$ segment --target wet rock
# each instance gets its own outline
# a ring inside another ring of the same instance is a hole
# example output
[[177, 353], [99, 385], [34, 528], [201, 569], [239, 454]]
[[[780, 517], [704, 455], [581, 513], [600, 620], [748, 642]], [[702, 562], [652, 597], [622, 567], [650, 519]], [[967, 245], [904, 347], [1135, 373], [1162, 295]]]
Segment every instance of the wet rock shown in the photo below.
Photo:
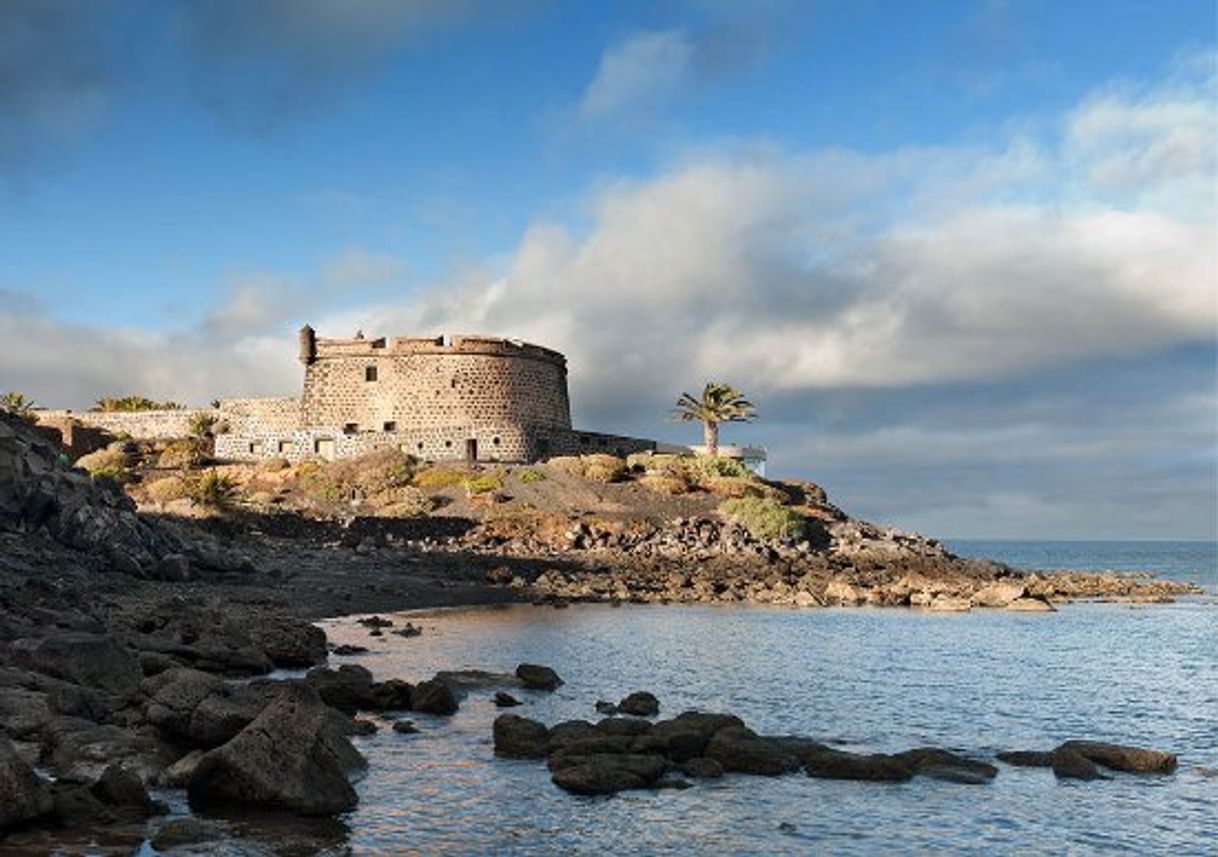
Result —
[[0, 832], [11, 826], [30, 821], [50, 813], [53, 807], [51, 792], [47, 784], [41, 780], [29, 765], [19, 757], [8, 737], [0, 735]]
[[393, 627], [394, 622], [378, 615], [374, 615], [369, 617], [365, 617], [357, 620], [357, 623], [367, 628], [374, 629], [379, 629]]
[[367, 647], [359, 645], [348, 644], [335, 645], [331, 650], [331, 653], [338, 656], [350, 656], [365, 653], [369, 651]]
[[345, 664], [336, 669], [321, 666], [312, 668], [306, 675], [305, 682], [318, 693], [326, 704], [348, 714], [353, 714], [362, 709], [372, 709], [375, 704], [372, 691], [373, 681], [371, 672], [363, 666]]
[[1054, 754], [1050, 751], [1003, 751], [995, 754], [995, 758], [1008, 764], [1023, 767], [1051, 767]]
[[324, 662], [326, 658], [326, 639], [324, 631], [308, 622], [291, 617], [272, 615], [264, 618], [248, 630], [254, 645], [261, 649], [276, 667], [293, 669], [310, 667]]
[[412, 697], [412, 707], [414, 711], [425, 713], [441, 715], [452, 715], [458, 710], [459, 704], [451, 686], [448, 682], [438, 678], [422, 682], [414, 687]]
[[1069, 748], [1064, 749], [1060, 748], [1052, 753], [1052, 769], [1055, 776], [1060, 779], [1097, 780], [1105, 778], [1095, 763], [1081, 754]]
[[54, 783], [51, 789], [52, 805], [50, 820], [59, 827], [78, 829], [97, 824], [112, 824], [118, 820], [116, 813], [94, 795], [88, 786], [80, 783], [62, 781]]
[[564, 683], [552, 668], [541, 665], [522, 663], [517, 667], [515, 674], [527, 688], [552, 691]]
[[651, 730], [652, 725], [646, 721], [628, 717], [609, 717], [600, 721], [595, 725], [598, 733], [608, 736], [627, 736], [631, 737], [646, 734]]
[[45, 637], [14, 640], [10, 645], [10, 657], [14, 665], [78, 684], [99, 689], [125, 698], [132, 696], [138, 691], [143, 675], [138, 659], [118, 644], [112, 636], [73, 632], [66, 632]]
[[621, 713], [638, 716], [648, 717], [655, 716], [659, 711], [659, 700], [652, 693], [645, 691], [635, 691], [624, 698], [618, 703], [618, 708]]
[[1005, 609], [1020, 612], [1055, 612], [1056, 608], [1046, 599], [1042, 597], [1029, 596], [1018, 598], [1005, 605]]
[[687, 776], [697, 779], [710, 779], [722, 777], [724, 771], [723, 766], [716, 760], [704, 757], [694, 757], [680, 764], [680, 770]]
[[862, 754], [827, 749], [809, 756], [804, 760], [804, 769], [809, 776], [817, 778], [890, 782], [901, 782], [909, 780], [914, 776], [914, 769], [904, 761], [885, 754]]
[[405, 626], [401, 628], [393, 630], [391, 633], [398, 636], [406, 638], [412, 638], [422, 635], [422, 628], [411, 623], [407, 622]]
[[322, 815], [349, 811], [358, 801], [347, 774], [363, 764], [362, 756], [335, 727], [329, 707], [309, 688], [285, 683], [260, 715], [235, 738], [204, 756], [187, 785], [191, 805], [204, 808], [229, 806], [286, 810], [304, 815]]
[[542, 723], [512, 714], [503, 714], [496, 718], [493, 725], [494, 752], [498, 756], [510, 758], [544, 758], [547, 754], [548, 748], [549, 730]]
[[403, 719], [395, 721], [392, 728], [395, 733], [402, 734], [416, 734], [420, 731], [416, 725], [410, 720]]
[[372, 735], [379, 731], [377, 723], [370, 719], [362, 717], [356, 717], [352, 722], [352, 734], [359, 736], [367, 736]]
[[799, 770], [800, 761], [796, 756], [744, 727], [733, 727], [722, 728], [714, 734], [707, 743], [705, 755], [721, 764], [725, 771], [757, 775], [774, 776], [790, 773]]
[[156, 781], [163, 787], [170, 788], [185, 788], [193, 775], [199, 763], [205, 754], [205, 750], [193, 750], [170, 765], [161, 772]]
[[1174, 754], [1131, 746], [1087, 741], [1067, 741], [1054, 752], [1073, 752], [1109, 769], [1125, 772], [1146, 773], [1171, 773], [1177, 769], [1177, 758]]
[[94, 796], [107, 805], [132, 811], [139, 817], [146, 817], [153, 814], [154, 806], [144, 783], [138, 774], [130, 768], [121, 764], [112, 764], [105, 769], [100, 777], [90, 788]]
[[620, 713], [618, 706], [610, 702], [603, 700], [598, 700], [594, 706], [597, 713], [607, 716], [614, 716]]
[[414, 687], [407, 682], [397, 679], [389, 679], [385, 681], [374, 683], [371, 689], [371, 698], [372, 708], [377, 711], [394, 711], [411, 710], [413, 702]]
[[151, 840], [151, 844], [157, 851], [166, 851], [200, 843], [215, 839], [223, 834], [223, 829], [214, 823], [187, 816], [166, 820], [158, 827]]
[[497, 691], [494, 696], [494, 702], [496, 706], [501, 708], [506, 707], [513, 707], [521, 705], [523, 703], [510, 694], [504, 691]]
[[608, 794], [624, 790], [648, 788], [658, 781], [668, 767], [666, 762], [661, 756], [640, 754], [598, 754], [585, 756], [565, 756], [553, 771], [552, 781], [561, 788], [574, 794], [587, 795]]
[[935, 779], [964, 784], [984, 784], [992, 780], [998, 774], [998, 769], [993, 765], [936, 748], [917, 748], [896, 754], [894, 758], [908, 765], [919, 775]]

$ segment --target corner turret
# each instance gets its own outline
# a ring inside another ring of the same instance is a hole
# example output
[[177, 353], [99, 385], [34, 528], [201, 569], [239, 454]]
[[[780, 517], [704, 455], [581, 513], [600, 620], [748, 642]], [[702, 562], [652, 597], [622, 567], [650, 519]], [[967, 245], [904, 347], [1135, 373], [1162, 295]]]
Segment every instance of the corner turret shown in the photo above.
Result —
[[317, 359], [317, 354], [316, 333], [312, 327], [307, 324], [299, 330], [299, 359], [302, 364], [306, 366], [311, 365]]

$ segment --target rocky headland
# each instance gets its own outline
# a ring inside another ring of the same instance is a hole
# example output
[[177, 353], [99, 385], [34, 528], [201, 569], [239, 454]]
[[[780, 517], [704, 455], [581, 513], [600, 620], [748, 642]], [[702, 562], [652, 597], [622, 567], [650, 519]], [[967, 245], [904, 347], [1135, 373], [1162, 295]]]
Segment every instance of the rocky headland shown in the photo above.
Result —
[[[959, 559], [934, 540], [851, 519], [810, 483], [769, 482], [741, 475], [694, 479], [663, 472], [655, 462], [560, 462], [528, 468], [494, 467], [454, 476], [397, 459], [360, 465], [261, 468], [227, 474], [222, 504], [147, 494], [156, 481], [193, 478], [140, 468], [138, 444], [118, 447], [130, 471], [93, 475], [73, 467], [54, 443], [22, 419], [0, 414], [0, 829], [35, 853], [78, 836], [122, 852], [151, 834], [167, 846], [220, 835], [212, 820], [251, 810], [327, 817], [354, 806], [353, 778], [365, 763], [350, 738], [376, 725], [360, 714], [452, 713], [485, 676], [454, 673], [377, 681], [360, 666], [329, 667], [326, 635], [312, 623], [322, 617], [428, 606], [526, 600], [562, 605], [571, 600], [754, 603], [809, 608], [837, 605], [959, 610], [978, 608], [1042, 611], [1074, 598], [1168, 599], [1194, 589], [1142, 575], [1027, 573], [992, 562]], [[759, 737], [735, 721], [692, 731], [707, 739], [694, 757], [663, 736], [686, 732], [687, 716], [675, 726], [618, 716], [586, 729], [502, 720], [495, 733], [531, 734], [532, 753], [550, 756], [558, 784], [573, 791], [605, 791], [604, 782], [655, 785], [676, 769], [693, 778], [780, 747], [784, 765], [810, 765], [813, 744]], [[883, 765], [911, 776], [940, 768], [982, 776], [975, 762], [918, 751]], [[523, 664], [515, 676], [497, 677], [497, 704], [513, 705], [513, 688], [546, 689], [559, 680], [548, 668]], [[1063, 748], [1026, 759], [1054, 767], [1106, 761], [1100, 750]], [[202, 815], [147, 824], [167, 810], [157, 794], [178, 788]], [[641, 695], [620, 705], [626, 714], [655, 714]], [[610, 744], [559, 746], [557, 734]], [[290, 680], [267, 677], [279, 669], [299, 671]], [[398, 718], [394, 730], [409, 733], [414, 725]]]

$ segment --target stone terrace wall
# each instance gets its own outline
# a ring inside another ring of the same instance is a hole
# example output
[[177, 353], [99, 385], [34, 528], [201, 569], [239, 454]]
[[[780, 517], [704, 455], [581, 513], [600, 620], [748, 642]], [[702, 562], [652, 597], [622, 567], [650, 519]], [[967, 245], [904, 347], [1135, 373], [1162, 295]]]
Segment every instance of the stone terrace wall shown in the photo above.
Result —
[[66, 419], [73, 419], [88, 427], [99, 429], [115, 435], [127, 435], [133, 438], [150, 440], [182, 438], [188, 435], [191, 420], [200, 414], [217, 415], [213, 409], [184, 409], [131, 412], [104, 412], [59, 410], [55, 411], [41, 410], [35, 412], [39, 424], [55, 425]]

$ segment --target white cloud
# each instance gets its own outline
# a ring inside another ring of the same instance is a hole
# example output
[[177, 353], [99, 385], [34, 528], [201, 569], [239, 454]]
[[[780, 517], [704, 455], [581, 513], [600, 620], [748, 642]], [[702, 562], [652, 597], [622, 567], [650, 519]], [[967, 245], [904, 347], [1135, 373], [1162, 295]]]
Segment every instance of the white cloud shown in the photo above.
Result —
[[[363, 317], [395, 330], [483, 330], [536, 339], [571, 355], [575, 398], [607, 411], [650, 396], [646, 406], [704, 378], [723, 376], [759, 394], [828, 388], [924, 385], [1017, 375], [1089, 359], [1137, 354], [1186, 343], [1212, 341], [1218, 320], [1212, 162], [1181, 141], [1215, 138], [1211, 80], [1124, 96], [1114, 92], [1089, 100], [1039, 137], [1021, 129], [992, 147], [913, 149], [875, 155], [838, 151], [787, 153], [764, 148], [744, 153], [698, 156], [646, 181], [623, 181], [598, 191], [588, 202], [589, 229], [578, 231], [553, 223], [537, 224], [525, 234], [503, 277], [492, 286], [451, 284], [409, 304], [368, 309]], [[1109, 179], [1124, 164], [1137, 184], [1115, 189]]]
[[607, 49], [603, 55], [597, 73], [586, 89], [580, 103], [580, 114], [586, 118], [600, 117], [632, 109], [643, 103], [653, 103], [676, 92], [687, 82], [694, 47], [687, 36], [679, 31], [638, 32]]

